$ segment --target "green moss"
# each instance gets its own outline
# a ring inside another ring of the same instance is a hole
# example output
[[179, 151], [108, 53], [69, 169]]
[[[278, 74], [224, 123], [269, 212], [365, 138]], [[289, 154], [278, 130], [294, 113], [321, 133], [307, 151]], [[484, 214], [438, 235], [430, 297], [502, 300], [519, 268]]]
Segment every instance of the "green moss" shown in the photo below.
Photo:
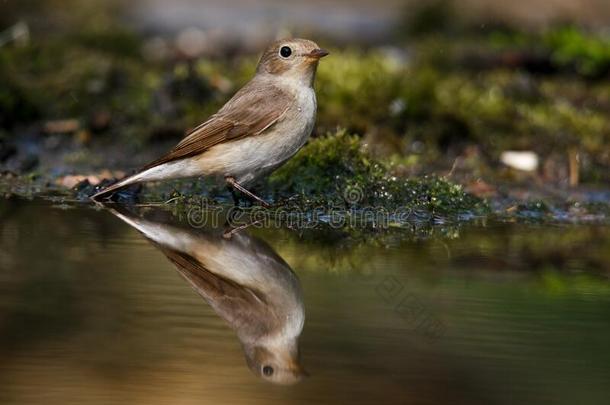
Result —
[[[294, 193], [337, 200], [349, 189], [361, 188], [366, 197], [363, 203], [398, 205], [411, 198], [403, 188], [427, 195], [439, 193], [442, 208], [453, 190], [441, 180], [427, 179], [425, 189], [398, 176], [398, 166], [411, 173], [430, 173], [449, 170], [455, 159], [474, 149], [489, 172], [497, 170], [498, 155], [506, 149], [534, 149], [543, 161], [577, 151], [581, 164], [581, 181], [609, 181], [610, 155], [607, 150], [610, 143], [610, 87], [606, 81], [591, 80], [604, 70], [608, 42], [604, 37], [572, 28], [556, 28], [536, 34], [508, 31], [485, 37], [417, 37], [408, 47], [388, 49], [336, 49], [320, 63], [315, 85], [319, 103], [316, 134], [331, 132], [340, 127], [361, 135], [374, 147], [376, 139], [391, 145], [374, 156], [363, 150], [361, 139], [344, 133], [311, 141], [305, 150], [273, 176], [278, 198]], [[147, 62], [140, 57], [141, 39], [126, 31], [112, 31], [101, 25], [40, 40], [24, 47], [5, 46], [0, 53], [0, 128], [12, 128], [16, 124], [73, 117], [86, 126], [99, 110], [111, 118], [106, 140], [144, 149], [152, 140], [193, 127], [213, 113], [253, 75], [257, 57], [252, 55], [216, 60], [205, 58], [190, 63], [179, 59], [169, 63]], [[551, 59], [561, 76], [546, 76], [497, 63], [499, 54], [507, 49], [521, 52], [540, 51]], [[470, 59], [472, 48], [476, 48], [483, 62]], [[420, 202], [427, 209], [434, 206], [432, 198]], [[460, 204], [448, 203], [447, 211]], [[568, 66], [577, 66], [570, 76]], [[15, 137], [18, 132], [6, 131]], [[105, 164], [101, 155], [99, 165]]]
[[[610, 141], [610, 120], [604, 112], [584, 107], [561, 96], [557, 90], [550, 95], [541, 94], [534, 99], [522, 98], [512, 92], [519, 77], [505, 73], [491, 73], [478, 76], [478, 80], [473, 80], [466, 76], [453, 76], [437, 86], [438, 114], [450, 113], [466, 125], [473, 141], [489, 152], [496, 153], [508, 149], [529, 149], [538, 152], [543, 158], [553, 153], [566, 154], [570, 148], [576, 148], [589, 159], [593, 158], [603, 165], [610, 165], [610, 161], [604, 161], [604, 148]], [[537, 87], [541, 84], [535, 82], [529, 85]]]
[[111, 29], [104, 27], [104, 29], [89, 29], [83, 30], [69, 37], [72, 40], [79, 46], [85, 47], [89, 49], [102, 51], [110, 55], [136, 58], [141, 56], [140, 50], [142, 45], [140, 37], [133, 32], [127, 30], [119, 27], [115, 27]]
[[43, 117], [48, 118], [63, 118], [71, 116], [85, 116], [97, 107], [109, 108], [114, 116], [127, 118], [141, 114], [144, 107], [148, 110], [151, 95], [154, 88], [150, 87], [147, 79], [152, 72], [151, 68], [143, 69], [139, 62], [106, 55], [95, 49], [69, 46], [62, 42], [54, 42], [20, 48], [7, 49], [2, 55], [0, 62], [4, 78], [12, 83], [16, 90], [35, 102]]
[[177, 133], [196, 125], [212, 113], [225, 99], [210, 83], [207, 77], [202, 75], [191, 65], [179, 62], [168, 72], [166, 66], [145, 61], [140, 56], [140, 41], [131, 34], [122, 32], [99, 34], [95, 32], [37, 42], [24, 47], [7, 47], [0, 55], [0, 125], [8, 129], [15, 123], [70, 118], [77, 118], [86, 125], [99, 113], [109, 116], [108, 134], [131, 145], [143, 145], [158, 128], [170, 128]]
[[561, 73], [576, 74], [588, 79], [597, 78], [602, 78], [610, 72], [610, 37], [605, 33], [598, 33], [582, 29], [573, 25], [556, 26], [539, 32], [524, 32], [513, 30], [493, 32], [486, 40], [480, 41], [484, 45], [487, 41], [495, 50], [509, 50], [534, 53], [541, 57], [548, 57], [549, 67]]
[[362, 146], [358, 137], [348, 134], [343, 129], [335, 134], [317, 138], [312, 140], [292, 159], [288, 161], [285, 165], [272, 175], [271, 181], [277, 186], [284, 190], [291, 192], [298, 192], [306, 194], [331, 194], [336, 192], [336, 186], [338, 182], [343, 182], [347, 179], [361, 179], [367, 177], [379, 177], [379, 169], [362, 150]]
[[464, 192], [462, 187], [437, 177], [428, 177], [409, 179], [396, 175], [390, 163], [376, 160], [369, 155], [358, 137], [341, 130], [336, 133], [311, 140], [294, 158], [272, 175], [269, 183], [280, 196], [297, 193], [306, 198], [313, 198], [318, 202], [346, 205], [355, 208], [382, 207], [389, 209], [401, 208], [424, 211], [430, 214], [447, 215], [456, 215], [468, 211], [472, 212], [486, 210], [484, 202]]
[[317, 85], [319, 100], [319, 125], [322, 130], [328, 130], [339, 124], [354, 132], [361, 133], [382, 132], [404, 136], [403, 150], [409, 147], [410, 142], [417, 141], [426, 145], [425, 155], [418, 159], [423, 165], [447, 156], [447, 151], [453, 145], [462, 146], [475, 143], [490, 156], [498, 156], [501, 151], [509, 149], [532, 149], [544, 158], [557, 153], [564, 155], [575, 147], [582, 155], [584, 179], [593, 179], [595, 173], [603, 173], [610, 165], [605, 145], [610, 144], [610, 118], [606, 113], [608, 106], [608, 88], [597, 84], [584, 84], [576, 80], [540, 78], [524, 73], [499, 69], [480, 72], [474, 75], [464, 71], [441, 72], [426, 64], [402, 65], [380, 53], [361, 54], [351, 51], [333, 54], [336, 59], [329, 58], [327, 64], [321, 64]]
[[405, 8], [404, 17], [404, 21], [399, 28], [399, 34], [405, 37], [409, 37], [451, 32], [456, 30], [459, 25], [455, 5], [453, 0], [434, 0], [425, 2], [410, 4]]
[[401, 90], [405, 87], [407, 77], [399, 66], [386, 56], [378, 52], [370, 52], [366, 53], [354, 50], [334, 51], [331, 56], [324, 60], [320, 65], [316, 80], [316, 88], [319, 100], [319, 124], [328, 131], [338, 124], [352, 131], [363, 133], [388, 118], [392, 101], [398, 98]]
[[590, 34], [571, 26], [551, 30], [544, 35], [544, 43], [549, 48], [553, 62], [559, 67], [573, 69], [578, 73], [586, 77], [597, 77], [607, 74], [610, 70], [610, 37]]

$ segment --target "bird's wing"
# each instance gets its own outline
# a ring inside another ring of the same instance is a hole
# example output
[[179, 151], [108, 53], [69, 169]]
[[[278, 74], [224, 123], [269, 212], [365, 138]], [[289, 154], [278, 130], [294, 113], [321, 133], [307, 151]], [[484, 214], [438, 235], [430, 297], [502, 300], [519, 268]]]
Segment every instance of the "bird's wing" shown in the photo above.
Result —
[[181, 276], [211, 305], [216, 313], [220, 316], [241, 336], [247, 336], [254, 338], [270, 333], [278, 320], [269, 308], [265, 296], [258, 292], [212, 272], [203, 266], [201, 262], [189, 254], [169, 248], [159, 244], [154, 243], [168, 258], [176, 267]]
[[166, 155], [143, 168], [143, 170], [165, 163], [199, 154], [217, 144], [259, 134], [280, 120], [295, 100], [293, 95], [275, 86], [269, 85], [261, 85], [255, 82], [250, 82], [245, 86], [214, 115], [194, 129]]

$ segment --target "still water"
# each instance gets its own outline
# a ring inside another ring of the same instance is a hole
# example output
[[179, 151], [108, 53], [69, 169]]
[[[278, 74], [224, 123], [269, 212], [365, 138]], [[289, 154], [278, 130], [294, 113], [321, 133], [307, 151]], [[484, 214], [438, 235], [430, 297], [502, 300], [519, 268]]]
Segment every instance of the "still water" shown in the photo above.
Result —
[[0, 404], [197, 404], [384, 403], [417, 404], [610, 403], [610, 227], [598, 225], [524, 224], [481, 221], [467, 225], [365, 232], [250, 228], [229, 237], [223, 229], [191, 228], [163, 210], [94, 209], [89, 206], [58, 206], [42, 201], [6, 200], [0, 203]]

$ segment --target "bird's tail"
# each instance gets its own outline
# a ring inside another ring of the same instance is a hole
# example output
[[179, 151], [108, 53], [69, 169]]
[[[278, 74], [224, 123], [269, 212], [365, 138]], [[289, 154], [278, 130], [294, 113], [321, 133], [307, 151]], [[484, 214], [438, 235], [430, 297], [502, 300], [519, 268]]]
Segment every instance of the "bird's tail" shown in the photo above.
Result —
[[127, 177], [97, 193], [90, 198], [96, 201], [103, 201], [119, 190], [127, 186], [141, 182], [162, 180], [176, 178], [190, 177], [199, 175], [199, 166], [190, 158], [158, 164], [154, 163], [147, 166], [139, 172]]
[[127, 177], [109, 186], [97, 193], [90, 197], [94, 201], [100, 202], [109, 198], [116, 192], [121, 189], [127, 186], [143, 181], [138, 177], [140, 173], [135, 174]]

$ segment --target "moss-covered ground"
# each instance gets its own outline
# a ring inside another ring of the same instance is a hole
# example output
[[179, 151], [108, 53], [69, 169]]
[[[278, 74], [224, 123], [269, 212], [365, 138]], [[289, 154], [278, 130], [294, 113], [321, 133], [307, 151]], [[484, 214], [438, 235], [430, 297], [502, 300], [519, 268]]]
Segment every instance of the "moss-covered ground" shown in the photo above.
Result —
[[[446, 217], [492, 212], [533, 217], [606, 218], [610, 164], [610, 40], [603, 34], [571, 26], [556, 26], [535, 33], [503, 28], [474, 35], [466, 31], [460, 35], [419, 32], [390, 47], [364, 48], [331, 48], [331, 55], [321, 62], [316, 81], [319, 107], [317, 125], [312, 138], [301, 152], [257, 187], [258, 191], [277, 205], [303, 208], [318, 205], [339, 205], [352, 209], [375, 206], [390, 209], [402, 207]], [[50, 194], [83, 199], [96, 188], [90, 184], [127, 173], [168, 150], [185, 132], [215, 111], [252, 75], [257, 60], [255, 55], [149, 58], [147, 38], [123, 29], [98, 31], [92, 30], [34, 39], [25, 44], [0, 47], [0, 139], [1, 191], [5, 194], [33, 195]], [[161, 185], [147, 185], [140, 195], [140, 201], [163, 201], [178, 197], [206, 196], [222, 203], [230, 200], [223, 187], [191, 180]], [[500, 155], [507, 150], [530, 151], [537, 155], [541, 164], [532, 172], [524, 172], [502, 165]]]

